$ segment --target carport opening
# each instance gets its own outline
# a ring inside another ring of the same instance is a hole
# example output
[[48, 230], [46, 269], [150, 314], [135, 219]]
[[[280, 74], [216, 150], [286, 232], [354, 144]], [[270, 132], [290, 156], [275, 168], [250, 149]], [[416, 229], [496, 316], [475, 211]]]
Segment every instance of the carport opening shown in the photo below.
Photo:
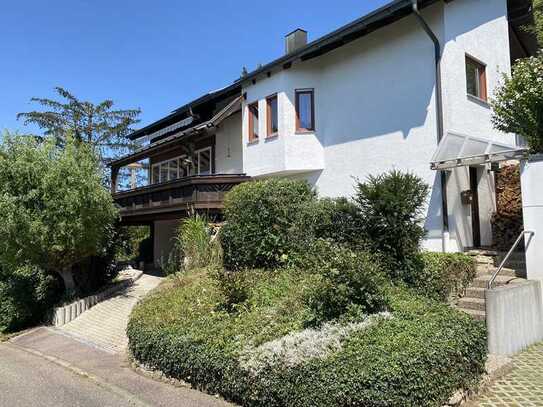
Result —
[[117, 258], [120, 263], [129, 264], [138, 269], [144, 270], [152, 268], [153, 260], [153, 246], [152, 225], [136, 225], [134, 226], [121, 226], [119, 229], [119, 239], [120, 241], [117, 254]]

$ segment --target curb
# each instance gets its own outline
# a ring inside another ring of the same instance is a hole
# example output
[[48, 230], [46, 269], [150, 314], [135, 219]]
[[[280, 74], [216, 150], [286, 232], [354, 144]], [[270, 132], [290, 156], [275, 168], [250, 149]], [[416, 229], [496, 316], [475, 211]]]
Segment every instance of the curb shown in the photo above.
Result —
[[56, 327], [62, 326], [74, 320], [82, 314], [97, 304], [111, 297], [120, 290], [128, 288], [132, 285], [143, 275], [143, 271], [135, 270], [136, 272], [134, 276], [113, 285], [103, 291], [76, 301], [70, 304], [60, 307], [55, 308], [53, 311], [52, 325]]

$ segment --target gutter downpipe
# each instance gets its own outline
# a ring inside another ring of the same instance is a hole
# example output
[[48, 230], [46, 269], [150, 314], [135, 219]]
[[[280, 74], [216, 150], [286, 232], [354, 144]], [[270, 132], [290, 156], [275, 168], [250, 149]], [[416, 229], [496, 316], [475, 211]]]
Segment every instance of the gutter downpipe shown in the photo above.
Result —
[[[444, 121], [443, 116], [443, 105], [441, 83], [441, 46], [439, 40], [426, 21], [420, 13], [418, 6], [418, 0], [411, 0], [412, 6], [412, 10], [420, 25], [434, 44], [435, 58], [436, 98], [436, 110], [437, 138], [438, 146], [443, 136]], [[448, 252], [449, 230], [447, 194], [447, 173], [444, 171], [439, 171], [440, 177], [442, 204], [442, 248], [443, 252]]]

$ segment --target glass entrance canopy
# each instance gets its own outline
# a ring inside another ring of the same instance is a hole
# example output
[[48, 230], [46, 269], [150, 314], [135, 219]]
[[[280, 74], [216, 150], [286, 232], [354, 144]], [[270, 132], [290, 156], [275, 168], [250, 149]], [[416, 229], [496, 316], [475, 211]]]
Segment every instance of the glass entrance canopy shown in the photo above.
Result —
[[488, 139], [474, 137], [452, 132], [448, 132], [440, 142], [436, 151], [431, 161], [431, 168], [435, 170], [440, 170], [463, 166], [473, 165], [517, 159], [525, 158], [528, 153], [528, 149], [514, 146]]

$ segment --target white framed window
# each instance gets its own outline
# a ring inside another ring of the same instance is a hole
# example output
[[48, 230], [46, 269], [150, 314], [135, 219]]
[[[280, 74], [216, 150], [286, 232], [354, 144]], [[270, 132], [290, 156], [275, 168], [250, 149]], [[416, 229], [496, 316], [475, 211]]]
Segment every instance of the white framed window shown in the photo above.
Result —
[[197, 167], [197, 171], [198, 175], [209, 175], [213, 173], [212, 152], [212, 147], [207, 147], [196, 151]]
[[188, 176], [191, 174], [191, 167], [190, 160], [188, 160], [186, 155], [182, 155], [168, 160], [153, 164], [151, 172], [151, 183], [154, 184], [170, 181]]

